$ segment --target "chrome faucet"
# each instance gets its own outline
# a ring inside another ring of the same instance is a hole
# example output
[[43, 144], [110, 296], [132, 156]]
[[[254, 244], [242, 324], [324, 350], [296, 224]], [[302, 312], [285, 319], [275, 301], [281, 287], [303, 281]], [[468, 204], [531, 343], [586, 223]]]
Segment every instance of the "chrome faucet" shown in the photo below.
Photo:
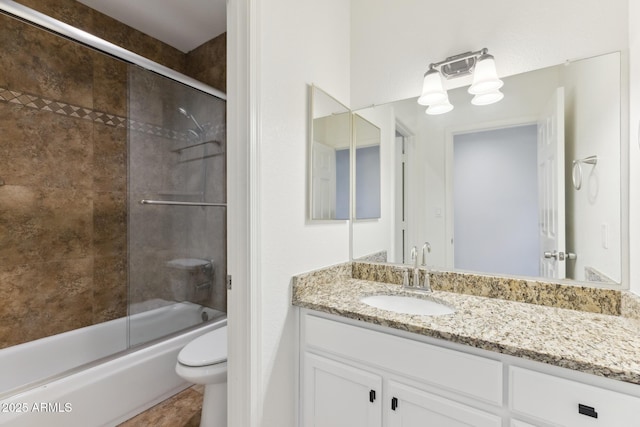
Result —
[[417, 250], [417, 246], [413, 246], [411, 250], [411, 261], [413, 261], [413, 267], [414, 269], [418, 268], [418, 261]]
[[426, 260], [426, 253], [430, 253], [431, 251], [431, 246], [429, 242], [425, 242], [423, 246], [422, 245], [421, 258], [421, 264], [422, 266], [426, 266], [427, 265]]
[[411, 251], [411, 258], [413, 261], [413, 270], [412, 285], [415, 289], [420, 287], [419, 273], [418, 264], [418, 256], [417, 247], [415, 246], [414, 245]]
[[[409, 280], [409, 274], [408, 270], [404, 270], [403, 281], [403, 287], [406, 288], [428, 292], [432, 292], [430, 284], [430, 276], [428, 270], [425, 269], [424, 282], [420, 284], [420, 271], [418, 261], [418, 251], [417, 246], [413, 246], [411, 250], [411, 259], [413, 262], [413, 272], [411, 282]], [[426, 267], [426, 254], [431, 252], [431, 245], [426, 241], [422, 248], [421, 265]]]
[[422, 248], [422, 264], [425, 268], [425, 277], [424, 282], [422, 288], [425, 292], [432, 292], [432, 289], [430, 283], [430, 275], [427, 267], [426, 258], [426, 254], [431, 252], [431, 246], [429, 242], [425, 242]]
[[432, 289], [430, 283], [430, 275], [428, 270], [425, 270], [425, 278], [421, 289], [426, 292], [432, 292]]

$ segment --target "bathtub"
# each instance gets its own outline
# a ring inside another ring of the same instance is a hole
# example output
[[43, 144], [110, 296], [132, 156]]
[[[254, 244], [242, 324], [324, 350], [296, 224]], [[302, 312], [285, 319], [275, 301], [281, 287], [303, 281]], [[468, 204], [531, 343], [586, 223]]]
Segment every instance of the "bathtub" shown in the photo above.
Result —
[[[41, 339], [0, 350], [0, 426], [33, 426], [38, 425], [72, 427], [114, 426], [189, 386], [174, 371], [178, 353], [183, 346], [204, 333], [227, 325], [224, 313], [185, 302], [167, 304], [157, 308], [127, 317]], [[127, 348], [157, 337], [167, 335], [203, 319], [203, 312], [205, 318], [218, 319], [143, 346]]]

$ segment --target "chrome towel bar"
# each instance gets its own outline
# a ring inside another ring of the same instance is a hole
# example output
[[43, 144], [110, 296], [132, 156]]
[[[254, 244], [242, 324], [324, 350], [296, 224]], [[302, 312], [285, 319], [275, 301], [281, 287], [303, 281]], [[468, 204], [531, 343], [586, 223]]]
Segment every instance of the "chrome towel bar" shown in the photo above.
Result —
[[574, 160], [572, 163], [572, 181], [573, 185], [576, 190], [580, 190], [582, 186], [582, 180], [583, 176], [582, 167], [583, 164], [592, 164], [594, 168], [598, 161], [598, 157], [594, 155], [581, 159]]

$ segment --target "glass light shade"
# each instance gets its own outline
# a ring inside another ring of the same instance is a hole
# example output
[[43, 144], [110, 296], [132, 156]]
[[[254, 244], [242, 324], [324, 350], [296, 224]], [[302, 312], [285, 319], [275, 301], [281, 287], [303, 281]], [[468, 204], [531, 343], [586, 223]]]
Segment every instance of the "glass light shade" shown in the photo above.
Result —
[[444, 103], [448, 98], [447, 94], [443, 86], [442, 77], [439, 71], [433, 68], [425, 74], [422, 92], [417, 102], [421, 105], [429, 105]]
[[429, 115], [437, 115], [446, 113], [452, 111], [454, 107], [449, 101], [448, 96], [443, 103], [433, 104], [428, 107], [425, 113]]
[[471, 102], [473, 105], [482, 106], [492, 104], [498, 102], [504, 98], [504, 94], [498, 90], [494, 90], [496, 91], [475, 95]]
[[495, 92], [503, 86], [503, 82], [498, 78], [496, 70], [495, 63], [493, 56], [488, 54], [483, 54], [478, 59], [473, 72], [473, 81], [468, 90], [469, 93], [475, 95], [491, 92]]

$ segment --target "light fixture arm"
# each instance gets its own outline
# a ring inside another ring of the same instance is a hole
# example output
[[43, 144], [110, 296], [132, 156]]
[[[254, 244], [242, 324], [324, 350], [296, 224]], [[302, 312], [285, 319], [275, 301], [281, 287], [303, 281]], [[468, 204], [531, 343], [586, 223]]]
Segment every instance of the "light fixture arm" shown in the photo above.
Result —
[[435, 63], [431, 63], [429, 66], [429, 70], [434, 69], [439, 69], [444, 78], [449, 79], [471, 74], [479, 57], [488, 54], [488, 49], [484, 48], [480, 50], [472, 52], [467, 52], [449, 57], [442, 61]]

